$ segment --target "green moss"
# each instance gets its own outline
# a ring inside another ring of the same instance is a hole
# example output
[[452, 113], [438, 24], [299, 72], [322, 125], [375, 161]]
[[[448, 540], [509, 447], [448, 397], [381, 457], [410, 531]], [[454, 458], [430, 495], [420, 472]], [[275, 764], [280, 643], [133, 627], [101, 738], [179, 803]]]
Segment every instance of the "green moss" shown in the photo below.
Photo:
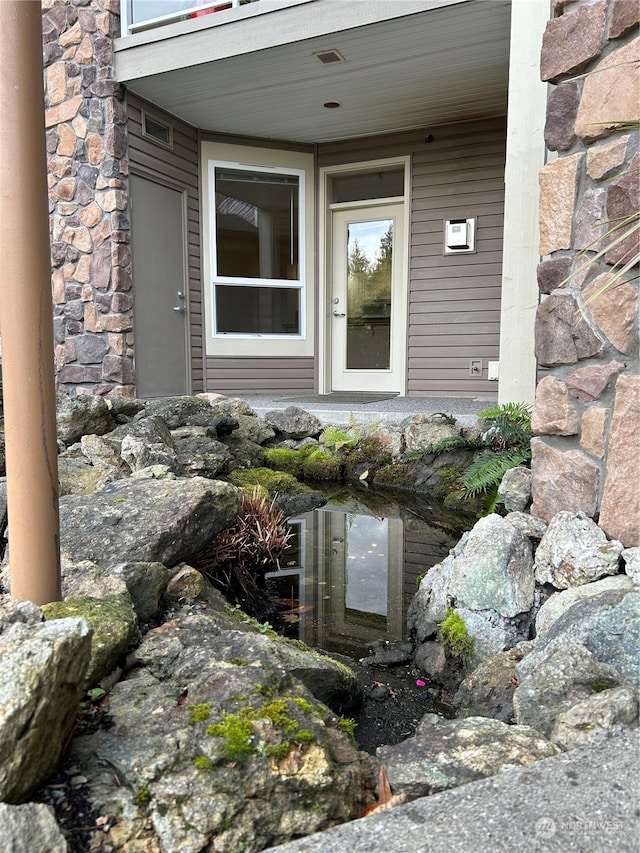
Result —
[[455, 608], [451, 607], [447, 611], [445, 618], [440, 624], [438, 632], [439, 639], [448, 655], [456, 658], [467, 659], [472, 655], [474, 644], [473, 638], [468, 633], [467, 628], [461, 616], [456, 612]]
[[441, 500], [446, 500], [450, 495], [458, 492], [460, 488], [459, 481], [461, 473], [461, 469], [451, 466], [444, 466], [440, 471], [440, 475], [438, 483], [434, 487], [432, 492], [435, 497]]
[[188, 710], [192, 711], [189, 723], [192, 725], [200, 721], [206, 720], [210, 717], [211, 709], [209, 703], [200, 703], [200, 704], [188, 706]]
[[266, 755], [276, 760], [281, 760], [287, 756], [291, 748], [291, 743], [287, 739], [278, 744], [271, 744], [266, 747]]
[[237, 658], [232, 658], [231, 663], [236, 666], [244, 667], [248, 666], [248, 663], [246, 659], [239, 657], [235, 657]]
[[[229, 760], [234, 761], [249, 756], [253, 750], [253, 730], [252, 721], [247, 714], [225, 714], [222, 723], [210, 725], [207, 729], [207, 735], [224, 738], [225, 754]], [[242, 709], [245, 711], [253, 709]]]
[[307, 491], [293, 476], [281, 471], [277, 471], [264, 467], [248, 469], [236, 469], [230, 473], [229, 479], [232, 484], [242, 488], [256, 485], [265, 489], [272, 498], [277, 494], [296, 494]]
[[339, 730], [344, 732], [354, 738], [357, 725], [356, 721], [352, 718], [340, 717], [337, 722], [336, 726]]
[[341, 480], [343, 476], [342, 463], [340, 459], [332, 453], [321, 450], [313, 450], [307, 457], [304, 463], [303, 470], [305, 479], [334, 481]]
[[381, 466], [376, 473], [376, 484], [380, 486], [401, 490], [415, 491], [415, 477], [410, 471], [408, 466], [402, 463], [391, 463], [393, 464]]
[[213, 762], [207, 757], [203, 755], [198, 755], [193, 758], [193, 763], [198, 769], [203, 770], [213, 770], [214, 766]]
[[593, 691], [597, 693], [602, 692], [606, 690], [611, 689], [618, 686], [618, 683], [612, 679], [605, 677], [599, 677], [594, 680], [591, 685]]
[[139, 787], [134, 797], [134, 805], [141, 805], [145, 804], [149, 801], [151, 796], [149, 787], [147, 785]]
[[315, 737], [314, 733], [309, 730], [305, 729], [300, 729], [294, 734], [293, 740], [298, 743], [309, 743], [315, 741]]
[[306, 700], [301, 697], [297, 697], [293, 700], [295, 705], [303, 711], [307, 713], [312, 713], [313, 709], [312, 705]]
[[266, 465], [275, 470], [285, 472], [299, 479], [302, 475], [304, 462], [307, 452], [290, 448], [266, 448], [264, 456]]

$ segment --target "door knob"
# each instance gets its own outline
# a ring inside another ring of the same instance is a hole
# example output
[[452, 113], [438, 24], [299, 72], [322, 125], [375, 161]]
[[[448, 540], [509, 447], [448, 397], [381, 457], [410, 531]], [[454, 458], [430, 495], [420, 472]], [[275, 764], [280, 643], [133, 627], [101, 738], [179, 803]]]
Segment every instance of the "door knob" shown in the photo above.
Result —
[[186, 311], [185, 307], [180, 305], [181, 306], [173, 306], [174, 313], [175, 312], [184, 314], [187, 312]]
[[333, 316], [339, 317], [343, 316], [347, 316], [345, 312], [341, 312], [334, 310], [333, 312]]

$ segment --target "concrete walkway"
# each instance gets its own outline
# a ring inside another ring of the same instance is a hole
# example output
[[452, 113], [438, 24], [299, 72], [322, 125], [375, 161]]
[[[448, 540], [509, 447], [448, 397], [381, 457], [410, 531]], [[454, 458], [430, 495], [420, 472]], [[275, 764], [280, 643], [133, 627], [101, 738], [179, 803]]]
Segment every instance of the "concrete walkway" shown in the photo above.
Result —
[[509, 766], [494, 777], [471, 783], [399, 806], [269, 850], [278, 853], [480, 853], [538, 851], [542, 853], [610, 853], [637, 853], [640, 849], [640, 768], [637, 731], [629, 735], [613, 738], [597, 746], [579, 749], [544, 760], [524, 768]]
[[474, 426], [478, 412], [497, 404], [497, 396], [492, 396], [469, 398], [447, 397], [390, 397], [377, 399], [371, 402], [362, 402], [376, 395], [342, 394], [318, 395], [280, 395], [274, 394], [246, 394], [240, 395], [254, 410], [261, 418], [269, 410], [286, 408], [290, 406], [296, 406], [315, 415], [324, 424], [347, 425], [352, 413], [358, 422], [364, 425], [379, 422], [387, 424], [398, 424], [411, 415], [420, 413], [431, 414], [441, 412], [454, 416], [460, 426]]

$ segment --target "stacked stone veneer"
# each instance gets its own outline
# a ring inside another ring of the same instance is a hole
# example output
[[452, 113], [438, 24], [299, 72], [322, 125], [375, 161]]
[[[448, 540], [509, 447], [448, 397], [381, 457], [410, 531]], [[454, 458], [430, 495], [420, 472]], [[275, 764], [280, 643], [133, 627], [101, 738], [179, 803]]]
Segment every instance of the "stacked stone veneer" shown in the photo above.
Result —
[[[544, 258], [537, 271], [542, 296], [536, 319], [536, 354], [543, 378], [538, 383], [533, 415], [533, 513], [548, 520], [559, 510], [581, 510], [595, 518], [609, 537], [619, 539], [627, 546], [640, 546], [640, 379], [638, 375], [638, 265], [614, 283], [614, 271], [639, 252], [639, 231], [616, 246], [607, 231], [614, 220], [639, 211], [640, 159], [637, 130], [623, 127], [624, 120], [638, 121], [640, 110], [640, 39], [638, 32], [640, 5], [636, 0], [599, 0], [595, 2], [554, 2], [555, 16], [547, 24], [541, 55], [541, 77], [550, 84], [545, 132], [547, 147], [559, 155], [547, 163], [540, 174], [540, 253]], [[607, 250], [603, 257], [595, 257], [602, 248]]]
[[82, 392], [129, 395], [134, 393], [132, 291], [129, 223], [127, 209], [126, 115], [123, 92], [113, 76], [113, 40], [119, 33], [120, 0], [42, 0], [45, 107], [51, 234], [56, 376], [58, 388], [72, 394]]

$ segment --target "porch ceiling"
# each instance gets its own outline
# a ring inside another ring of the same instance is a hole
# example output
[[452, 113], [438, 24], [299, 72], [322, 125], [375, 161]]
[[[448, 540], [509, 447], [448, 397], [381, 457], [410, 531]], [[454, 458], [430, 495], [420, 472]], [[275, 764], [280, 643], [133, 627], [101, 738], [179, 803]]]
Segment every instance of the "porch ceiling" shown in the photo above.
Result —
[[[380, 3], [360, 0], [313, 0], [269, 14], [205, 27], [206, 18], [162, 28], [162, 34], [119, 40], [116, 46], [116, 75], [133, 92], [200, 129], [218, 133], [315, 143], [429, 127], [438, 124], [506, 114], [507, 106], [510, 24], [510, 0], [417, 0]], [[346, 61], [322, 66], [313, 53], [337, 49]], [[383, 21], [365, 23], [373, 7], [393, 9], [396, 16]], [[244, 33], [240, 54], [225, 49], [240, 32]], [[342, 8], [357, 13], [348, 27], [336, 10]], [[330, 100], [341, 103], [340, 108], [328, 110], [322, 105]]]

